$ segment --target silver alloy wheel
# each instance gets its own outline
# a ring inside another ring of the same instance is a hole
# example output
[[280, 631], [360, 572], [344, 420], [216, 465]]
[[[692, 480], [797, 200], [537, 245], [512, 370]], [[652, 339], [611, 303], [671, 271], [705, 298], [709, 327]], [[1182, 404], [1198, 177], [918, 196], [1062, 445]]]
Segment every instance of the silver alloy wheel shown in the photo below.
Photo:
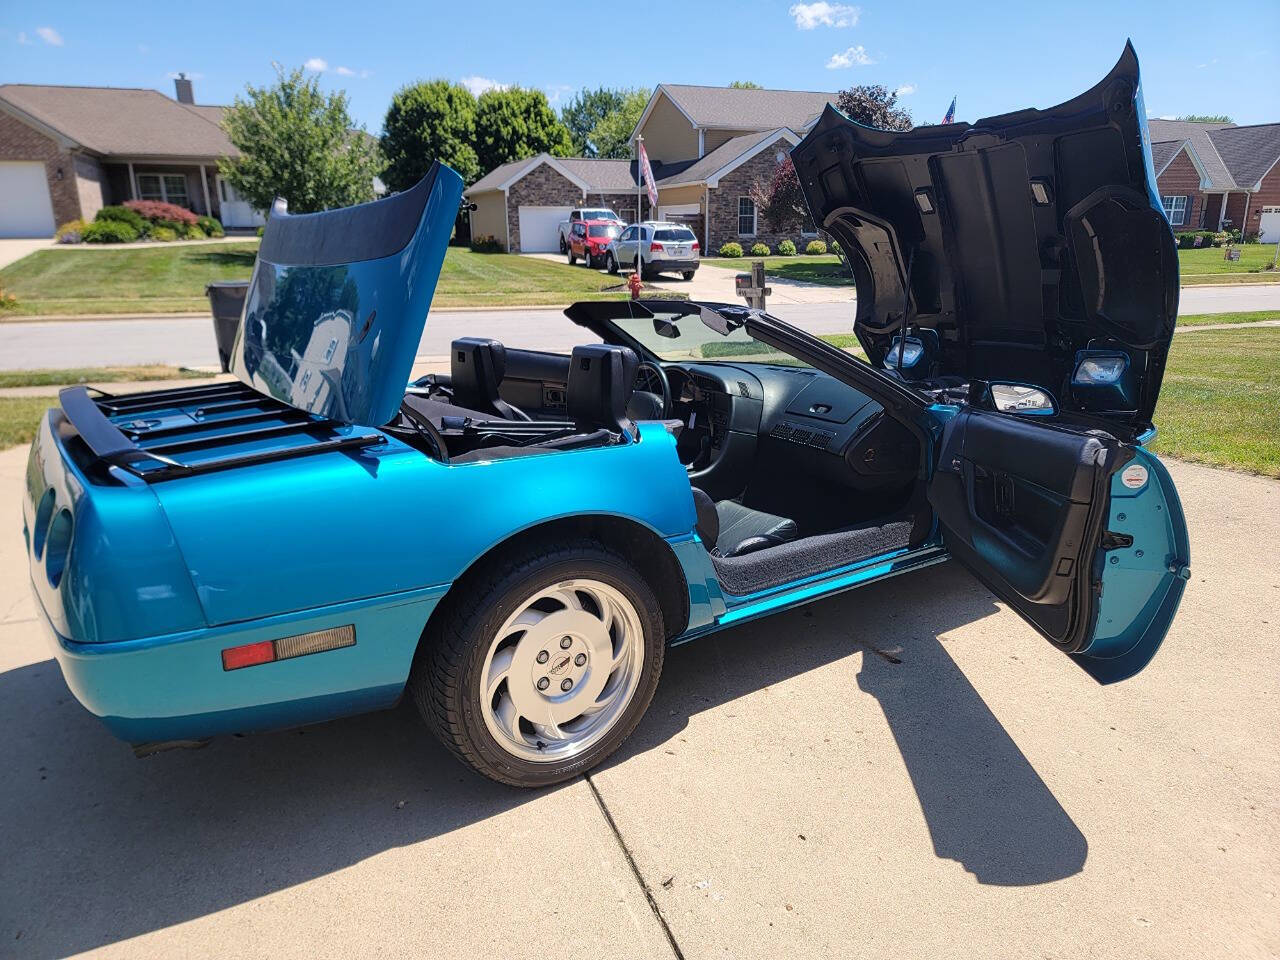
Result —
[[492, 638], [481, 673], [481, 711], [488, 731], [506, 752], [529, 762], [558, 762], [577, 755], [599, 741], [623, 714], [638, 688], [645, 655], [645, 639], [636, 608], [619, 590], [595, 579], [575, 579], [558, 583], [525, 599]]

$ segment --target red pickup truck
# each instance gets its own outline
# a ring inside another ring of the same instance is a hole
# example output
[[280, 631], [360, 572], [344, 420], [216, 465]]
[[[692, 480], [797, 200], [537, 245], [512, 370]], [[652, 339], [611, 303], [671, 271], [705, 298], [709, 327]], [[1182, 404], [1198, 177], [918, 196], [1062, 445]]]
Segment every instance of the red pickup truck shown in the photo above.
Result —
[[623, 225], [616, 220], [585, 220], [572, 223], [569, 235], [568, 248], [568, 264], [575, 265], [578, 258], [582, 258], [589, 269], [595, 268], [598, 263], [603, 263], [604, 253], [621, 232]]

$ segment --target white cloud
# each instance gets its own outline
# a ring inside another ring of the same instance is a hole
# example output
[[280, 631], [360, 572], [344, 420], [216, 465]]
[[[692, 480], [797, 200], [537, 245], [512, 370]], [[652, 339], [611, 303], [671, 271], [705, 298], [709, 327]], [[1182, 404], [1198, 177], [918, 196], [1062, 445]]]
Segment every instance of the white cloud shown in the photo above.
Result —
[[555, 85], [544, 88], [548, 98], [548, 102], [553, 105], [559, 103], [564, 95], [576, 89], [569, 85]]
[[459, 82], [477, 97], [489, 90], [507, 90], [511, 84], [502, 83], [486, 77], [475, 75], [461, 77]]
[[857, 24], [860, 14], [860, 8], [851, 5], [827, 3], [823, 0], [811, 3], [799, 3], [790, 7], [788, 12], [794, 18], [797, 29], [811, 30], [821, 26], [840, 28], [851, 27]]
[[906, 83], [901, 85], [894, 90], [894, 94], [899, 97], [908, 96], [915, 93], [917, 89], [916, 85], [913, 83]]
[[62, 46], [64, 42], [62, 36], [54, 29], [50, 27], [40, 27], [36, 29], [37, 35], [47, 44], [54, 46]]
[[314, 57], [307, 60], [304, 64], [305, 69], [316, 72], [324, 72], [329, 69], [329, 65], [327, 61], [322, 58]]
[[856, 45], [848, 48], [844, 51], [833, 54], [825, 65], [827, 69], [841, 69], [853, 66], [866, 66], [876, 63], [867, 52], [864, 46]]
[[348, 67], [340, 65], [334, 69], [336, 73], [342, 76], [355, 76], [356, 72]]

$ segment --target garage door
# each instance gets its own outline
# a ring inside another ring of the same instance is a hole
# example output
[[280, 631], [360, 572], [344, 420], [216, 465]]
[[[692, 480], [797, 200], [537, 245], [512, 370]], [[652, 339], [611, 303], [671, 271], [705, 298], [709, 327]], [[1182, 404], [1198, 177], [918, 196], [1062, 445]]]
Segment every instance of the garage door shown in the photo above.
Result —
[[1260, 223], [1260, 231], [1259, 240], [1263, 243], [1275, 243], [1280, 241], [1280, 206], [1267, 206], [1262, 208]]
[[0, 162], [0, 237], [48, 237], [53, 235], [55, 228], [54, 219], [44, 165], [39, 162]]
[[568, 219], [572, 208], [568, 206], [560, 207], [521, 205], [518, 209], [519, 235], [519, 244], [521, 252], [558, 252], [558, 226], [560, 222]]

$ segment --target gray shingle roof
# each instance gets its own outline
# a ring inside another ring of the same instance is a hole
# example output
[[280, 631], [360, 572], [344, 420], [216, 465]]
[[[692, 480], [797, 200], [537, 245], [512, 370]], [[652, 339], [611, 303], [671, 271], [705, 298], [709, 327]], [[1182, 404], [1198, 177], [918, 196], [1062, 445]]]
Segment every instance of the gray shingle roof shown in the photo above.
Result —
[[590, 192], [623, 192], [636, 189], [636, 182], [633, 172], [633, 161], [623, 159], [556, 158], [559, 164], [589, 185]]
[[752, 152], [762, 143], [777, 133], [777, 129], [732, 138], [701, 158], [681, 172], [663, 179], [660, 173], [655, 172], [661, 186], [669, 186], [688, 183], [701, 183], [717, 171], [742, 155]]
[[475, 182], [472, 186], [467, 189], [466, 193], [476, 193], [500, 188], [502, 184], [530, 168], [544, 156], [540, 154], [531, 157], [498, 166]]
[[1210, 138], [1235, 181], [1242, 188], [1252, 188], [1280, 157], [1280, 123], [1225, 128], [1209, 133]]
[[0, 99], [87, 149], [106, 156], [153, 156], [207, 158], [235, 156], [237, 152], [212, 116], [213, 107], [187, 107], [152, 89], [9, 84], [0, 86]]
[[1153, 165], [1158, 174], [1167, 165], [1187, 141], [1181, 140], [1171, 140], [1160, 142], [1153, 142], [1151, 146]]
[[763, 130], [784, 127], [799, 130], [816, 120], [828, 102], [834, 103], [838, 94], [828, 92], [752, 89], [671, 84], [662, 84], [657, 88], [662, 91], [686, 113], [696, 126]]
[[1189, 141], [1211, 181], [1210, 190], [1238, 189], [1238, 185], [1220, 155], [1210, 135], [1232, 125], [1221, 123], [1206, 123], [1150, 119], [1148, 124], [1154, 148], [1154, 142]]

